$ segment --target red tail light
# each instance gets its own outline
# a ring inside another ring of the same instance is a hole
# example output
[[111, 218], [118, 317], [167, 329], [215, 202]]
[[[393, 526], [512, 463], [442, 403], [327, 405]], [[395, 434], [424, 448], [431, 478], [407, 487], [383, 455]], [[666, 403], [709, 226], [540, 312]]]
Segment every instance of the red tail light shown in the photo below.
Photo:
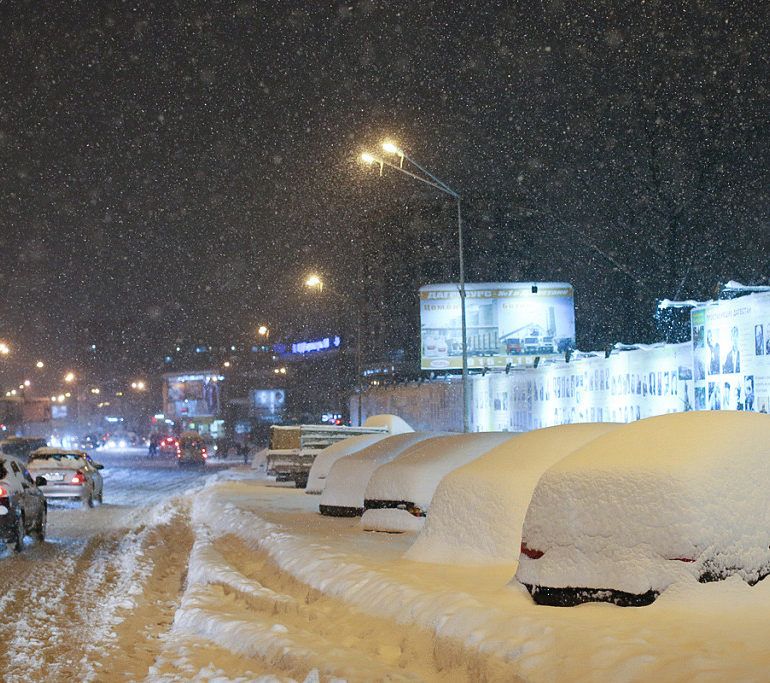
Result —
[[520, 550], [522, 554], [531, 559], [539, 559], [544, 555], [543, 551], [531, 548], [527, 546], [526, 542], [522, 541]]
[[85, 482], [85, 476], [83, 472], [79, 470], [78, 470], [73, 477], [71, 483], [74, 484], [81, 484]]
[[3, 487], [0, 487], [0, 498], [7, 497], [8, 497], [9, 493], [7, 489]]

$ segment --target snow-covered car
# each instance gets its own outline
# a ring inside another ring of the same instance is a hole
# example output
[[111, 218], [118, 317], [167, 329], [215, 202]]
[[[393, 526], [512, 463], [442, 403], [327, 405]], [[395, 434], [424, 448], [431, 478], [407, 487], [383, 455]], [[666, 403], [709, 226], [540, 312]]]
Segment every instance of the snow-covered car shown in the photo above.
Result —
[[358, 452], [339, 459], [334, 462], [326, 479], [326, 485], [321, 495], [319, 507], [321, 514], [335, 516], [361, 516], [364, 511], [364, 495], [371, 476], [380, 466], [392, 461], [409, 448], [429, 438], [439, 436], [440, 434], [425, 432], [411, 432], [387, 437]]
[[477, 459], [449, 473], [440, 481], [432, 500], [429, 515], [418, 537], [404, 556], [408, 559], [426, 562], [475, 565], [513, 563], [518, 559], [523, 521], [534, 490], [541, 475], [551, 466], [584, 444], [620, 426], [613, 423], [590, 423], [554, 426], [524, 433], [499, 445]]
[[516, 578], [539, 604], [569, 606], [588, 601], [603, 601], [625, 606], [646, 606], [674, 582], [719, 581], [735, 574], [752, 586], [770, 573], [770, 417], [749, 412], [701, 411], [652, 417], [620, 427], [588, 443], [549, 469], [540, 479], [526, 515], [522, 535], [520, 560]]
[[3, 454], [0, 458], [0, 538], [17, 551], [22, 551], [24, 537], [29, 534], [41, 542], [45, 537], [47, 518], [47, 503], [39, 486], [45, 487], [46, 482], [41, 476], [34, 479], [21, 460]]
[[[436, 488], [443, 477], [455, 469], [475, 459], [509, 439], [516, 438], [515, 434], [499, 432], [459, 434], [428, 439], [411, 447], [394, 460], [379, 467], [372, 475], [366, 487], [362, 523], [363, 529], [395, 532], [406, 530], [413, 530], [422, 526]], [[404, 528], [399, 528], [399, 520], [403, 520]]]
[[185, 432], [180, 436], [176, 454], [177, 462], [179, 466], [196, 466], [200, 467], [205, 466], [209, 452], [206, 444], [203, 438], [196, 432]]
[[47, 499], [78, 499], [89, 507], [93, 507], [95, 501], [101, 503], [103, 499], [103, 479], [100, 471], [104, 466], [96, 462], [84, 451], [53, 448], [40, 448], [31, 454], [28, 468], [33, 476], [43, 476], [47, 483], [42, 489]]
[[388, 437], [386, 433], [380, 434], [366, 434], [350, 437], [332, 444], [318, 453], [314, 460], [309, 472], [307, 485], [304, 493], [316, 495], [321, 494], [325, 487], [328, 474], [333, 465], [340, 459], [358, 452], [379, 441]]

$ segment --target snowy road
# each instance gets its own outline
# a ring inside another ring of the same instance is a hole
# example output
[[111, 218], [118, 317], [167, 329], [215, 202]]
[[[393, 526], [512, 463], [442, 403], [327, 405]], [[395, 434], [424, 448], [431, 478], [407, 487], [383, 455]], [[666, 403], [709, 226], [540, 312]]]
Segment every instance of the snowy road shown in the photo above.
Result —
[[191, 540], [187, 521], [189, 497], [176, 495], [202, 486], [206, 478], [223, 466], [211, 465], [205, 470], [181, 470], [169, 460], [148, 460], [143, 449], [97, 453], [94, 457], [105, 465], [105, 503], [90, 511], [77, 504], [59, 503], [49, 507], [48, 539], [41, 545], [27, 538], [25, 550], [18, 556], [7, 550], [0, 554], [3, 588], [0, 597], [0, 667], [5, 681], [120, 680], [143, 679], [156, 650], [155, 639], [171, 622], [183, 581]]

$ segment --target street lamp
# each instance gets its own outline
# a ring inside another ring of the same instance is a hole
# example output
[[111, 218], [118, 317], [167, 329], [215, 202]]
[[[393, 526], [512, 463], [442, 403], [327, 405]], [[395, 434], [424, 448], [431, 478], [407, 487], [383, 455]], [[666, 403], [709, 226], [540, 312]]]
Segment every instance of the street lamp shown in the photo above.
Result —
[[259, 335], [265, 338], [267, 338], [269, 335], [270, 330], [269, 329], [266, 325], [260, 325], [257, 331]]
[[304, 283], [307, 287], [311, 288], [315, 288], [323, 292], [324, 284], [320, 277], [316, 274], [312, 274], [307, 277]]
[[64, 381], [67, 383], [71, 383], [75, 381], [75, 374], [71, 371], [66, 373], [64, 377]]
[[45, 365], [43, 361], [42, 360], [38, 360], [35, 365], [37, 369], [41, 369], [45, 367]]
[[[396, 154], [399, 158], [399, 165], [395, 164], [383, 158], [367, 153], [361, 154], [361, 160], [365, 163], [371, 165], [377, 164], [380, 168], [380, 175], [382, 175], [383, 167], [387, 166], [413, 179], [429, 186], [449, 196], [456, 202], [458, 235], [459, 275], [459, 291], [461, 302], [462, 367], [463, 417], [463, 431], [468, 433], [470, 426], [470, 393], [468, 387], [468, 355], [467, 344], [466, 301], [462, 220], [461, 205], [461, 196], [446, 184], [414, 160], [393, 142], [387, 141], [382, 144], [383, 151], [389, 154]], [[409, 171], [403, 167], [404, 159], [418, 170], [420, 174]]]
[[8, 355], [10, 352], [10, 348], [8, 344], [4, 342], [0, 342], [0, 355]]

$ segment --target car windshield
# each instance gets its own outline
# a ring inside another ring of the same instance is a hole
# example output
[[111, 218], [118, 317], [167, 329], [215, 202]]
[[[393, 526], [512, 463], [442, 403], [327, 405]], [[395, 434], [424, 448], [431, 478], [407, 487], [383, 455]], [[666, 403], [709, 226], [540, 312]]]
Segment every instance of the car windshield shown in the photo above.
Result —
[[33, 454], [29, 460], [32, 461], [53, 460], [59, 462], [70, 462], [82, 460], [82, 456], [76, 454], [62, 453], [44, 453], [42, 454]]

